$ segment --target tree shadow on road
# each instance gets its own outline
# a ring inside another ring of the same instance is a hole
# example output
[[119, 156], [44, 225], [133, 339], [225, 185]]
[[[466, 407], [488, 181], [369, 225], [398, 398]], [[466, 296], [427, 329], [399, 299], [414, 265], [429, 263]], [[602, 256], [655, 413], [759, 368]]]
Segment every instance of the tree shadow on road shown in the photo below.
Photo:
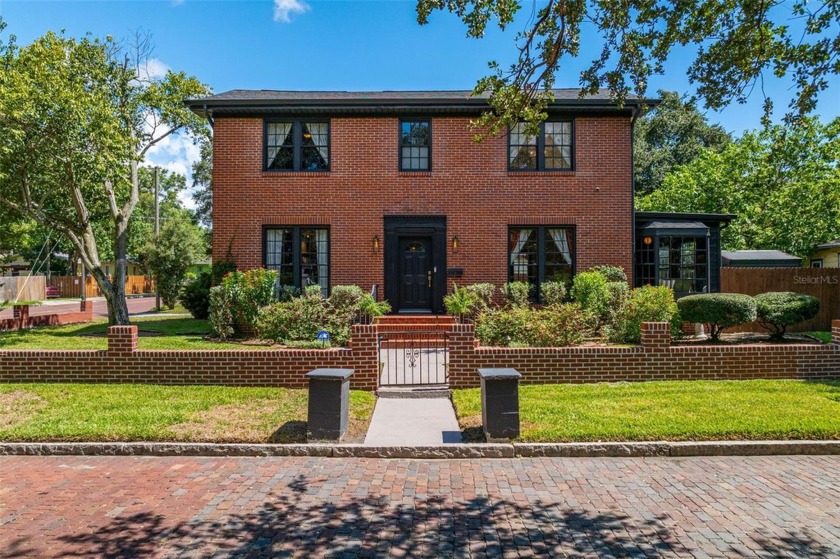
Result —
[[304, 477], [298, 477], [253, 512], [220, 511], [211, 504], [191, 521], [173, 524], [149, 512], [118, 518], [93, 532], [62, 537], [61, 541], [70, 549], [69, 556], [140, 557], [158, 554], [200, 556], [284, 556], [302, 553], [311, 557], [403, 555], [409, 557], [465, 556], [479, 554], [494, 556], [526, 549], [543, 556], [555, 556], [559, 554], [613, 556], [671, 555], [686, 552], [665, 528], [662, 517], [645, 520], [615, 514], [593, 513], [565, 508], [555, 503], [501, 500], [495, 501], [480, 497], [457, 503], [442, 496], [419, 498], [408, 504], [370, 495], [350, 499], [325, 496]]

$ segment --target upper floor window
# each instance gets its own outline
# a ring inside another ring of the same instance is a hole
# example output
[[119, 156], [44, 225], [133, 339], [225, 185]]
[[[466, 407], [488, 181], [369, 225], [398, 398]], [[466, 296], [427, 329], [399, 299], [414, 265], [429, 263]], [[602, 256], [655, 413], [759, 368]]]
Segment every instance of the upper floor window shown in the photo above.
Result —
[[430, 120], [402, 120], [400, 124], [400, 171], [426, 171], [430, 169], [430, 154], [431, 132]]
[[298, 121], [267, 121], [265, 125], [265, 147], [266, 153], [265, 170], [292, 171], [328, 171], [330, 156], [330, 138], [328, 121], [316, 121], [300, 120]]
[[509, 170], [519, 171], [524, 170], [538, 171], [567, 170], [573, 170], [573, 121], [547, 121], [539, 124], [539, 134], [535, 136], [527, 135], [525, 131], [525, 124], [521, 123], [512, 127], [509, 132]]

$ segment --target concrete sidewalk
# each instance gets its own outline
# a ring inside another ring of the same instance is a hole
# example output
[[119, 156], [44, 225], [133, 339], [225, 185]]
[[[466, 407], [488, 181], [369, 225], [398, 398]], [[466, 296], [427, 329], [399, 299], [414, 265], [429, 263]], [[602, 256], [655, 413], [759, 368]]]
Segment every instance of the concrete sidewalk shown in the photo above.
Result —
[[451, 401], [446, 398], [412, 398], [408, 399], [390, 398], [378, 398], [372, 419], [364, 443], [368, 446], [414, 446], [458, 443], [462, 442], [460, 430]]

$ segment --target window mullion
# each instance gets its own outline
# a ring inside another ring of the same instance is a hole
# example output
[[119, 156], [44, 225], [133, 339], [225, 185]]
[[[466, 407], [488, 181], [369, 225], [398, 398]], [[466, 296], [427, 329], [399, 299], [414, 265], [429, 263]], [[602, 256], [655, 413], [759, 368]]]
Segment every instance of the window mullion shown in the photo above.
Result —
[[300, 121], [295, 121], [293, 124], [293, 170], [298, 172], [301, 168], [301, 157], [302, 135], [302, 127]]
[[301, 229], [295, 226], [292, 230], [292, 234], [293, 252], [292, 250], [293, 278], [294, 284], [298, 289], [302, 289], [301, 267], [300, 263], [301, 259]]
[[537, 302], [541, 302], [541, 287], [545, 277], [545, 227], [536, 227], [537, 239], [537, 277], [536, 294], [535, 292]]

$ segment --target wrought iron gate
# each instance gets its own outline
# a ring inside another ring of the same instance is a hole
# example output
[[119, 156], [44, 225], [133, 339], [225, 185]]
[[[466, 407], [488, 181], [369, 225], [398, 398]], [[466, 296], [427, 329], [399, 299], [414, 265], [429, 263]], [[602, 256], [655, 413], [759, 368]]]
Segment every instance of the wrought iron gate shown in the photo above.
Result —
[[433, 385], [444, 385], [448, 383], [448, 333], [441, 331], [404, 331], [383, 333], [379, 335], [379, 354], [381, 365], [380, 386]]

